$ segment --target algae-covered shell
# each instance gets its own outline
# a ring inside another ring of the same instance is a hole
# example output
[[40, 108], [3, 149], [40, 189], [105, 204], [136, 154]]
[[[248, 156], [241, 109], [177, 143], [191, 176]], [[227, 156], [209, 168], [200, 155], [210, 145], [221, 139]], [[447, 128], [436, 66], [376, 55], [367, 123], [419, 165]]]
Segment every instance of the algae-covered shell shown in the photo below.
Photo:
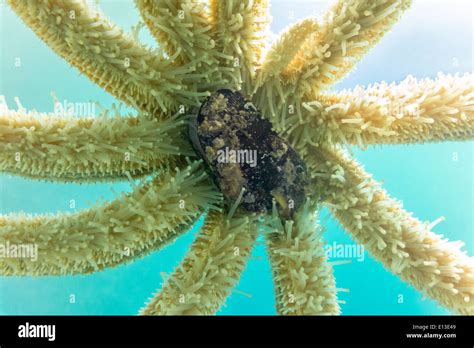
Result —
[[247, 210], [253, 212], [263, 212], [271, 209], [273, 199], [283, 217], [290, 217], [297, 208], [304, 202], [306, 182], [306, 167], [297, 153], [289, 144], [273, 130], [270, 122], [264, 118], [256, 107], [240, 93], [222, 89], [213, 94], [204, 101], [197, 115], [190, 124], [189, 132], [195, 149], [207, 163], [220, 190], [229, 201], [236, 201], [242, 193], [240, 204]]

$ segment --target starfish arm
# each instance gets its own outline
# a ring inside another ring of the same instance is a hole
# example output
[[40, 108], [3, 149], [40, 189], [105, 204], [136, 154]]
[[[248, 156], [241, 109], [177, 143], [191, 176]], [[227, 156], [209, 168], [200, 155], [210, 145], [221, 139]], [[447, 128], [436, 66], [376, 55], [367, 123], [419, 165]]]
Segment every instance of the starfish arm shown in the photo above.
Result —
[[213, 29], [216, 34], [216, 43], [220, 52], [222, 52], [222, 60], [221, 65], [226, 66], [232, 72], [231, 79], [236, 89], [244, 88], [244, 93], [251, 93], [252, 82], [255, 77], [255, 69], [260, 64], [265, 46], [265, 41], [270, 20], [268, 14], [268, 0], [230, 0], [226, 1], [216, 0], [210, 0], [210, 22]]
[[434, 80], [428, 79], [418, 80], [410, 76], [400, 83], [381, 83], [372, 85], [367, 88], [357, 87], [353, 90], [319, 95], [315, 100], [302, 104], [303, 122], [295, 115], [288, 116], [287, 121], [290, 132], [289, 136], [301, 145], [326, 145], [338, 143], [362, 146], [373, 144], [397, 144], [418, 143], [453, 140], [469, 140], [474, 138], [474, 74], [466, 74], [462, 76], [440, 75]]
[[279, 218], [271, 219], [272, 232], [267, 235], [267, 243], [275, 286], [277, 313], [283, 315], [339, 315], [340, 311], [336, 293], [335, 279], [331, 265], [327, 262], [320, 233], [315, 233], [316, 225], [314, 210], [310, 210], [305, 207], [301, 212], [296, 214], [295, 222], [287, 220], [284, 227]]
[[157, 169], [185, 164], [183, 155], [193, 155], [192, 149], [181, 136], [184, 131], [185, 124], [183, 120], [178, 120], [174, 117], [163, 121], [144, 117], [122, 117], [118, 112], [111, 118], [106, 110], [98, 117], [75, 117], [41, 113], [23, 109], [9, 110], [6, 103], [0, 104], [0, 171], [32, 178], [62, 181], [91, 181], [125, 179], [130, 175], [137, 176], [145, 175]]
[[227, 85], [228, 81], [224, 79], [218, 66], [219, 58], [215, 48], [214, 34], [211, 27], [205, 3], [199, 0], [134, 0], [146, 24], [157, 41], [166, 51], [177, 66], [187, 64], [194, 67], [195, 73], [187, 74], [183, 77], [183, 82], [190, 85], [195, 85], [202, 92], [211, 89], [215, 89]]
[[176, 62], [181, 64], [194, 61], [196, 63], [205, 61], [213, 47], [214, 43], [210, 35], [210, 25], [205, 10], [205, 3], [194, 0], [135, 0], [136, 5], [151, 33], [159, 44], [164, 48], [169, 56]]
[[279, 79], [281, 74], [288, 66], [298, 52], [305, 40], [309, 38], [311, 34], [315, 32], [319, 26], [316, 20], [312, 18], [306, 18], [290, 26], [283, 32], [279, 36], [272, 45], [265, 56], [264, 60], [261, 67], [257, 71], [256, 85], [255, 88], [262, 86], [268, 79], [275, 78]]
[[244, 268], [256, 238], [255, 217], [238, 213], [228, 221], [222, 213], [210, 212], [207, 217], [205, 223], [184, 260], [165, 280], [162, 289], [151, 300], [140, 313], [144, 315], [214, 315], [224, 303], [237, 283]]
[[53, 275], [82, 274], [94, 272], [116, 266], [142, 256], [169, 243], [182, 233], [186, 231], [205, 209], [214, 207], [220, 202], [221, 198], [211, 185], [200, 162], [195, 162], [183, 171], [165, 172], [152, 180], [134, 188], [133, 192], [122, 195], [113, 201], [71, 214], [63, 213], [52, 215], [43, 215], [33, 216], [22, 214], [0, 215], [0, 242], [5, 248], [25, 246], [37, 247], [37, 258], [15, 258], [1, 257], [0, 262], [0, 275], [7, 276], [30, 275], [34, 276]]
[[333, 84], [347, 74], [356, 64], [392, 27], [399, 19], [401, 15], [411, 4], [411, 0], [385, 0], [371, 1], [349, 0], [338, 0], [324, 16], [321, 26], [303, 45], [294, 59], [283, 73], [283, 80], [295, 86], [297, 95], [313, 95]]
[[179, 103], [193, 98], [192, 92], [182, 89], [181, 83], [182, 75], [190, 72], [189, 67], [173, 67], [170, 61], [164, 59], [149, 49], [141, 45], [133, 36], [124, 34], [121, 30], [100, 12], [92, 10], [85, 2], [74, 0], [67, 1], [57, 0], [35, 1], [24, 1], [8, 0], [9, 5], [26, 24], [49, 46], [69, 63], [90, 79], [119, 99], [130, 105], [136, 106], [142, 110], [154, 113], [165, 111], [170, 107], [174, 107]]
[[391, 198], [387, 194], [356, 161], [350, 158], [342, 151], [325, 150], [321, 148], [311, 154], [311, 158], [307, 156], [309, 166], [315, 175], [316, 188], [341, 224], [377, 259], [381, 261], [388, 269], [405, 281], [411, 283], [414, 287], [453, 311], [463, 314], [474, 314], [474, 259], [461, 250], [462, 242], [450, 242], [431, 230], [436, 223], [423, 223], [404, 210], [401, 203]]

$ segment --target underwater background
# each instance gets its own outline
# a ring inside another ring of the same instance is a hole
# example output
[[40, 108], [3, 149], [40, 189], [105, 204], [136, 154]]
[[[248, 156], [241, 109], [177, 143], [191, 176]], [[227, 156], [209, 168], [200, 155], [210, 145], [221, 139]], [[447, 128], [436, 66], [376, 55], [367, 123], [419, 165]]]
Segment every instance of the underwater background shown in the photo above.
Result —
[[[473, 141], [418, 145], [373, 146], [364, 151], [354, 148], [354, 155], [377, 180], [381, 181], [390, 195], [402, 201], [405, 208], [423, 221], [433, 221], [443, 215], [446, 219], [433, 229], [451, 240], [463, 240], [467, 253], [474, 256], [474, 202], [473, 189], [474, 145]], [[83, 315], [132, 315], [137, 313], [144, 303], [161, 285], [163, 272], [170, 273], [188, 250], [199, 227], [199, 223], [172, 245], [129, 264], [90, 275], [54, 277], [0, 277], [0, 315], [36, 314]], [[352, 88], [357, 84], [366, 85], [384, 80], [399, 82], [409, 75], [434, 78], [439, 73], [472, 72], [474, 53], [474, 3], [470, 1], [415, 0], [411, 8], [389, 34], [357, 64], [357, 69], [333, 88]], [[0, 1], [0, 94], [5, 96], [10, 108], [15, 108], [14, 97], [19, 96], [24, 108], [47, 112], [54, 112], [51, 91], [55, 92], [60, 102], [98, 102], [107, 108], [117, 101], [53, 53], [4, 3]], [[426, 298], [385, 269], [365, 252], [357, 255], [331, 255], [330, 260], [350, 260], [348, 264], [334, 266], [337, 287], [351, 290], [338, 294], [347, 303], [340, 306], [344, 315], [429, 315], [450, 313], [435, 302]], [[120, 191], [130, 191], [130, 183], [102, 184], [65, 184], [35, 181], [0, 174], [0, 214], [22, 211], [32, 213], [72, 212], [89, 207], [99, 199], [111, 199]], [[273, 284], [264, 244], [261, 237], [240, 282], [219, 313], [223, 315], [276, 315]], [[324, 12], [330, 1], [273, 0], [271, 8], [273, 19], [271, 30], [276, 34], [298, 19]], [[132, 0], [102, 0], [99, 7], [117, 24], [128, 31], [140, 18]], [[357, 246], [325, 209], [319, 214], [324, 230], [324, 237], [330, 247]], [[140, 40], [152, 46], [156, 45], [144, 27], [140, 33]], [[75, 209], [70, 208], [70, 200], [75, 200]]]

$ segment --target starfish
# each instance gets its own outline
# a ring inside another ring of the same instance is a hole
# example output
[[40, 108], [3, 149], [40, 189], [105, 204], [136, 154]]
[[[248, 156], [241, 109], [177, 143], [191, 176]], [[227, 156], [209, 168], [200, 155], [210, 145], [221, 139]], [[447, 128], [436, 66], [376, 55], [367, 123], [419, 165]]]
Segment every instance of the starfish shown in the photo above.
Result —
[[[267, 0], [211, 1], [207, 4], [197, 0], [136, 0], [136, 5], [160, 48], [154, 50], [141, 44], [135, 35], [125, 33], [100, 12], [77, 0], [7, 1], [16, 14], [54, 51], [91, 80], [136, 111], [138, 115], [123, 115], [116, 109], [106, 110], [98, 117], [73, 117], [29, 111], [20, 106], [14, 111], [3, 102], [0, 111], [0, 168], [3, 172], [34, 179], [74, 182], [88, 182], [141, 179], [132, 192], [76, 213], [49, 215], [8, 214], [0, 216], [0, 243], [14, 245], [37, 244], [39, 252], [38, 260], [0, 258], [0, 276], [31, 276], [85, 274], [124, 264], [166, 246], [187, 230], [205, 213], [205, 221], [183, 262], [165, 279], [162, 287], [140, 312], [146, 315], [181, 314], [215, 314], [238, 282], [262, 224], [275, 284], [277, 312], [283, 315], [318, 314], [341, 314], [332, 265], [325, 257], [324, 244], [314, 213], [326, 205], [345, 229], [391, 272], [453, 312], [474, 315], [474, 259], [461, 250], [462, 242], [451, 242], [432, 231], [437, 222], [421, 222], [394, 200], [349, 153], [348, 146], [366, 147], [375, 144], [402, 144], [474, 139], [474, 75], [439, 75], [436, 80], [408, 78], [399, 84], [382, 83], [336, 92], [327, 89], [350, 72], [369, 50], [380, 41], [410, 6], [410, 0], [337, 0], [321, 18], [307, 18], [291, 25], [270, 45], [266, 44], [270, 20]], [[281, 139], [296, 151], [308, 170], [306, 200], [289, 215], [281, 215], [281, 201], [266, 212], [244, 210], [239, 199], [231, 201], [213, 180], [207, 164], [188, 139], [189, 116], [208, 97], [223, 88], [238, 91], [258, 109]]]

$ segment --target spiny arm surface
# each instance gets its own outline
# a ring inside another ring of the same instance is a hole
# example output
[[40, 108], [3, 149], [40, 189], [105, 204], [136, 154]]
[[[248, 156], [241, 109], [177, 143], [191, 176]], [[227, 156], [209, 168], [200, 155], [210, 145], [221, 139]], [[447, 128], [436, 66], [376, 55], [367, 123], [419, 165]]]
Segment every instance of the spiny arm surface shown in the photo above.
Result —
[[305, 41], [309, 37], [317, 30], [318, 24], [316, 20], [312, 18], [306, 18], [290, 26], [284, 31], [280, 35], [271, 46], [264, 59], [262, 66], [257, 71], [256, 88], [261, 86], [270, 78], [276, 78], [280, 79], [280, 75], [288, 66], [298, 52]]
[[[255, 102], [266, 117], [270, 118], [276, 130], [282, 131], [298, 124], [290, 125], [285, 118], [294, 115], [299, 116], [299, 121], [303, 122], [301, 115], [302, 111], [301, 100], [312, 100], [323, 90], [335, 83], [349, 72], [356, 64], [383, 36], [398, 20], [403, 11], [410, 6], [411, 0], [378, 0], [370, 1], [348, 0], [338, 0], [326, 14], [321, 24], [314, 23], [316, 30], [310, 35], [294, 35], [294, 41], [290, 47], [302, 46], [289, 64], [281, 73], [270, 78], [255, 92]], [[273, 57], [270, 53], [269, 60]]]
[[159, 44], [163, 46], [170, 57], [175, 57], [175, 61], [179, 63], [183, 63], [199, 59], [197, 53], [205, 53], [212, 48], [212, 43], [209, 35], [210, 27], [204, 11], [204, 3], [194, 0], [135, 0], [136, 4], [148, 28]]
[[27, 25], [33, 29], [36, 34], [58, 54], [90, 79], [119, 99], [130, 105], [136, 106], [145, 111], [157, 114], [192, 98], [183, 88], [181, 83], [182, 75], [191, 72], [185, 67], [174, 67], [159, 55], [144, 47], [131, 36], [126, 34], [101, 13], [88, 7], [86, 2], [75, 0], [54, 0], [36, 1], [30, 0], [24, 1], [8, 0], [9, 5]]
[[221, 212], [209, 212], [205, 222], [184, 260], [164, 282], [162, 289], [154, 297], [140, 313], [144, 315], [212, 315], [217, 312], [236, 285], [245, 266], [256, 237], [255, 217], [238, 213], [228, 221]]
[[270, 21], [268, 15], [268, 0], [210, 0], [210, 22], [217, 36], [217, 50], [222, 52], [222, 65], [226, 66], [234, 71], [231, 75], [233, 84], [236, 89], [242, 88], [245, 93], [250, 93], [253, 79], [254, 79], [256, 66], [261, 63], [262, 56], [265, 44], [265, 39], [267, 35], [267, 29]]
[[315, 179], [315, 188], [322, 196], [328, 206], [347, 231], [377, 259], [381, 261], [389, 270], [450, 310], [463, 314], [474, 314], [474, 259], [461, 250], [463, 242], [452, 242], [433, 232], [432, 228], [436, 223], [423, 223], [404, 210], [401, 203], [393, 199], [364, 171], [363, 167], [342, 151], [319, 149], [306, 157]]
[[127, 179], [127, 173], [134, 176], [144, 175], [161, 168], [180, 166], [185, 163], [183, 155], [193, 155], [192, 150], [183, 137], [185, 125], [184, 121], [173, 118], [163, 121], [143, 117], [123, 117], [118, 114], [112, 117], [104, 113], [98, 117], [74, 117], [40, 113], [23, 109], [9, 110], [4, 103], [0, 108], [0, 171], [32, 178], [65, 181], [89, 181]]
[[177, 236], [186, 231], [205, 209], [214, 207], [219, 204], [221, 198], [211, 185], [199, 162], [195, 162], [183, 171], [162, 173], [151, 181], [135, 188], [133, 192], [122, 195], [113, 201], [71, 214], [64, 213], [34, 216], [21, 214], [0, 215], [0, 243], [5, 246], [38, 245], [38, 260], [27, 258], [13, 258], [3, 257], [0, 261], [0, 275], [16, 276], [21, 275], [30, 275], [34, 276], [78, 274], [90, 273], [112, 267], [142, 256], [173, 241]]
[[164, 48], [176, 66], [188, 64], [194, 67], [194, 72], [184, 76], [184, 81], [189, 85], [194, 85], [197, 90], [201, 92], [211, 89], [215, 89], [227, 85], [227, 80], [224, 80], [218, 66], [218, 58], [214, 38], [204, 2], [197, 0], [136, 0], [136, 4], [145, 22], [160, 46]]
[[294, 59], [283, 73], [283, 79], [297, 87], [296, 92], [300, 96], [317, 93], [333, 84], [347, 74], [361, 59], [392, 27], [399, 19], [401, 15], [411, 4], [411, 0], [381, 0], [371, 1], [349, 0], [338, 0], [324, 16], [322, 24], [309, 39], [304, 42], [301, 49]]
[[315, 100], [302, 103], [302, 123], [297, 115], [288, 115], [287, 122], [290, 132], [289, 137], [299, 145], [327, 145], [341, 143], [364, 147], [371, 144], [396, 144], [419, 143], [454, 140], [469, 140], [474, 138], [474, 73], [457, 76], [439, 74], [438, 79], [417, 79], [410, 77], [398, 84], [394, 83], [388, 84], [384, 82], [372, 85], [367, 88], [357, 87], [353, 90], [318, 95]]
[[277, 312], [282, 315], [336, 315], [340, 313], [336, 292], [335, 280], [332, 268], [327, 262], [320, 233], [317, 232], [314, 209], [308, 209], [308, 203], [296, 216], [295, 222], [287, 220], [284, 227], [278, 218], [273, 217], [270, 224], [272, 232], [267, 234], [267, 244], [275, 287]]

